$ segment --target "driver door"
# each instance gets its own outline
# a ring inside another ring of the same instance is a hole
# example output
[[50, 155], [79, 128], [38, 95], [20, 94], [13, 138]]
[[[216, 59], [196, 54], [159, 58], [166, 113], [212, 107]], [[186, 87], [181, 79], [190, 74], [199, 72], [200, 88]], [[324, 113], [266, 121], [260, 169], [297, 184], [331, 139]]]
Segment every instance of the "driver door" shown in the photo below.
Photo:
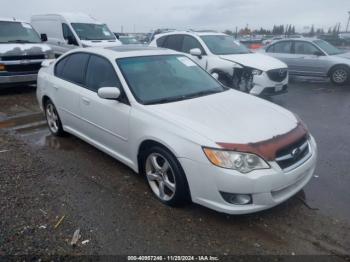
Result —
[[[103, 150], [122, 159], [127, 159], [129, 150], [128, 144], [129, 132], [129, 117], [131, 109], [130, 105], [128, 103], [114, 68], [109, 60], [103, 57], [95, 55], [91, 55], [87, 66], [86, 77], [86, 87], [81, 91], [80, 98], [80, 107], [82, 118], [84, 122], [84, 134], [92, 140]], [[100, 87], [113, 87], [120, 88], [122, 94], [119, 100], [110, 100], [100, 98], [97, 93]]]
[[[187, 55], [187, 56], [193, 60], [198, 64], [204, 69], [206, 70], [207, 68], [207, 57], [206, 53], [204, 49], [198, 40], [193, 37], [188, 35], [184, 35], [183, 40], [182, 46], [182, 50], [181, 51]], [[200, 57], [191, 55], [190, 52], [191, 49], [194, 49], [197, 48], [201, 50], [202, 54], [202, 56]]]
[[323, 52], [310, 42], [302, 41], [294, 41], [293, 50], [293, 58], [291, 61], [291, 68], [299, 75], [323, 76], [325, 76], [327, 71], [328, 65], [327, 61], [324, 58]]

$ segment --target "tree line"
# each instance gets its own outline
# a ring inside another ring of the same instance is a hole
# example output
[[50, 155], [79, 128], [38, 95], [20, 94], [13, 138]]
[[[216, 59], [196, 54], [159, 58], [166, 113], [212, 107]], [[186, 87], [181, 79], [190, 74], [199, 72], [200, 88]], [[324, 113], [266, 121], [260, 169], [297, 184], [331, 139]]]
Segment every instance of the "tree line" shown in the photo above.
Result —
[[[284, 35], [288, 36], [292, 35], [297, 34], [296, 30], [294, 25], [274, 25], [272, 29], [268, 29], [262, 28], [253, 30], [248, 27], [248, 24], [247, 26], [238, 30], [238, 28], [237, 27], [235, 31], [231, 30], [225, 30], [225, 33], [231, 35]], [[312, 25], [308, 33], [304, 33], [304, 35], [312, 37], [318, 35], [326, 34], [323, 28], [319, 28], [315, 29], [314, 25]], [[328, 34], [331, 34], [335, 35], [339, 34], [340, 30], [340, 22], [333, 27], [328, 28]]]

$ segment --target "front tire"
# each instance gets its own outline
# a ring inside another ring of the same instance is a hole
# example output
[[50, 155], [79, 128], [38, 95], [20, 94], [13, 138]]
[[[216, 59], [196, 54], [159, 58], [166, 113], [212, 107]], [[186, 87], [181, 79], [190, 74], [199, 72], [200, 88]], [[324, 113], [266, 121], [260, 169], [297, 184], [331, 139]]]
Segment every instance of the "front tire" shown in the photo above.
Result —
[[63, 129], [61, 121], [55, 106], [50, 99], [45, 103], [45, 114], [48, 126], [50, 131], [54, 136], [58, 136], [59, 137], [64, 135], [65, 133]]
[[153, 146], [142, 154], [142, 170], [154, 195], [163, 203], [170, 206], [180, 206], [186, 204], [190, 199], [190, 195], [187, 180], [181, 166], [176, 157], [167, 150], [159, 146]]
[[344, 85], [349, 81], [350, 77], [350, 69], [345, 66], [337, 66], [331, 71], [330, 76], [331, 82], [336, 85], [340, 86]]

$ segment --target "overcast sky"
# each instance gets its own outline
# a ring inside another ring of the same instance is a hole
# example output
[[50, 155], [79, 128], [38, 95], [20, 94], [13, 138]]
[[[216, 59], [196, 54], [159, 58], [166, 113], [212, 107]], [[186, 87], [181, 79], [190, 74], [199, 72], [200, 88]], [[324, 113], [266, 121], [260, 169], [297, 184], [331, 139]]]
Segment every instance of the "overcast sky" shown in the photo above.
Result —
[[152, 29], [161, 28], [192, 29], [207, 29], [222, 30], [229, 29], [234, 30], [235, 26], [244, 27], [247, 23], [252, 29], [263, 27], [270, 28], [275, 24], [294, 24], [299, 31], [305, 27], [314, 24], [316, 28], [321, 27], [325, 29], [340, 22], [343, 30], [345, 29], [348, 15], [347, 11], [350, 11], [350, 0], [93, 0], [1, 0], [0, 17], [13, 17], [28, 20], [32, 14], [37, 14], [61, 12], [82, 12], [87, 13], [108, 24], [113, 31], [120, 31], [123, 24], [124, 31], [132, 32], [135, 26], [137, 32], [147, 32]]

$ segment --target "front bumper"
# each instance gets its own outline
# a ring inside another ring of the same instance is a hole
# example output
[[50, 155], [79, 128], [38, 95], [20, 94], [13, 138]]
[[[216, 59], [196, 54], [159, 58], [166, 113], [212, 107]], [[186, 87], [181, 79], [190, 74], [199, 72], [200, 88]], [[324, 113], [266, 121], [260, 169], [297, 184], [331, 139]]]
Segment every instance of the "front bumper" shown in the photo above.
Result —
[[258, 96], [269, 96], [281, 94], [287, 92], [287, 89], [289, 80], [289, 76], [287, 76], [284, 80], [280, 82], [276, 82], [270, 79], [265, 71], [261, 75], [255, 76], [254, 77], [253, 81], [254, 85], [252, 89], [250, 90], [250, 94]]
[[[309, 182], [313, 175], [316, 166], [317, 154], [317, 146], [315, 140], [311, 138], [310, 143], [311, 157], [296, 168], [288, 172], [283, 172], [276, 162], [269, 162], [271, 169], [257, 170], [247, 174], [242, 174], [234, 170], [225, 169], [217, 167], [209, 163], [199, 162], [188, 159], [180, 158], [180, 162], [187, 176], [193, 202], [200, 204], [216, 211], [231, 214], [245, 214], [259, 211], [273, 207], [287, 200], [298, 192]], [[226, 202], [219, 192], [238, 194], [251, 194], [253, 203], [245, 205], [236, 205]]]
[[17, 84], [24, 84], [24, 83], [28, 84], [32, 84], [36, 83], [37, 79], [37, 73], [25, 74], [19, 74], [5, 75], [0, 73], [0, 86], [9, 86]]

